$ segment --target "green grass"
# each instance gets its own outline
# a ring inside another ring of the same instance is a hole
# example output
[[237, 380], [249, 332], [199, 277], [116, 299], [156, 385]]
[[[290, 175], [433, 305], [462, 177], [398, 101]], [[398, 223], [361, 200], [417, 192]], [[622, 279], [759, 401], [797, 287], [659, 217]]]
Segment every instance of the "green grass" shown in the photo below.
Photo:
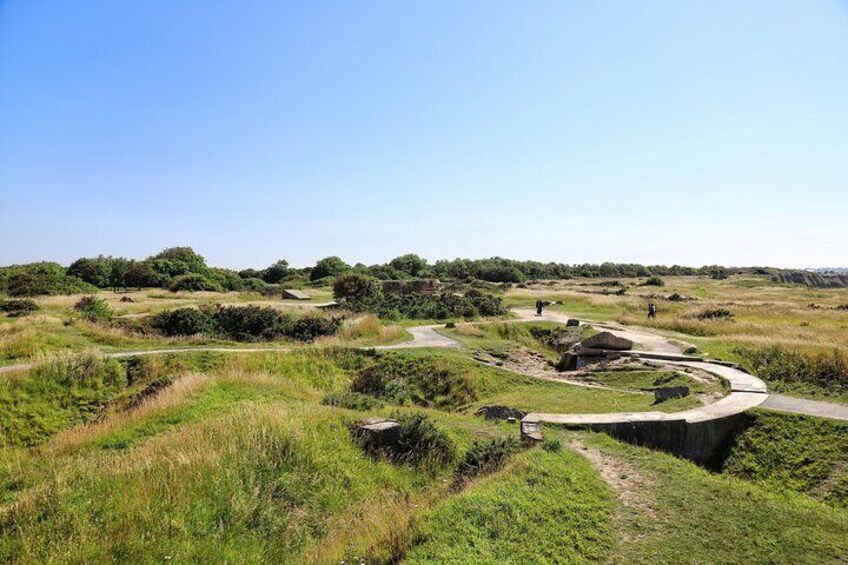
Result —
[[602, 371], [590, 374], [592, 381], [611, 387], [650, 392], [660, 387], [687, 386], [692, 394], [699, 393], [720, 393], [725, 391], [720, 382], [704, 382], [693, 378], [683, 373], [657, 370], [619, 370], [617, 371]]
[[737, 435], [719, 467], [723, 473], [743, 478], [761, 485], [771, 490], [803, 493], [832, 505], [848, 509], [848, 423], [811, 417], [756, 410], [748, 413], [744, 430]]
[[520, 455], [502, 471], [479, 481], [464, 492], [438, 505], [427, 517], [426, 524], [416, 535], [415, 543], [403, 563], [509, 564], [599, 562], [607, 556], [613, 544], [611, 525], [613, 502], [609, 492], [586, 461], [569, 451], [550, 453], [537, 448]]
[[712, 474], [693, 464], [663, 453], [619, 443], [603, 434], [584, 434], [580, 434], [588, 445], [633, 465], [650, 485], [636, 494], [647, 498], [649, 510], [641, 513], [623, 508], [617, 520], [616, 531], [617, 544], [608, 562], [641, 564], [720, 563], [754, 564], [759, 563], [818, 564], [843, 562], [848, 554], [848, 513], [793, 493], [777, 493], [734, 477]]

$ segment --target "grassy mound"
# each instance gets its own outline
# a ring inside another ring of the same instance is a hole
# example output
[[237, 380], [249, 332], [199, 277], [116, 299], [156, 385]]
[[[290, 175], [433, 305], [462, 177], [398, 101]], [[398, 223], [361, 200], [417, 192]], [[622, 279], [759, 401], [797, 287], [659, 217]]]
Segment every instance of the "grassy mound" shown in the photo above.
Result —
[[837, 507], [848, 508], [848, 423], [811, 417], [762, 411], [753, 411], [748, 414], [745, 428], [736, 438], [719, 468], [724, 473], [743, 478], [776, 490], [803, 493]]

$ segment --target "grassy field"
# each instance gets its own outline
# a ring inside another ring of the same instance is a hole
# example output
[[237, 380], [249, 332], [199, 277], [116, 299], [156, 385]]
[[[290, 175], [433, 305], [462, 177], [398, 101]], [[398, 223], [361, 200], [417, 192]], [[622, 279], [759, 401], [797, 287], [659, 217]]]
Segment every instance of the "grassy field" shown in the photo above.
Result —
[[[476, 405], [508, 399], [576, 411], [620, 409], [621, 394], [540, 381], [474, 363], [458, 352], [421, 351], [392, 353], [390, 357], [411, 362], [447, 363], [471, 382], [475, 402], [449, 410], [388, 404], [363, 412], [321, 405], [327, 393], [346, 390], [358, 374], [384, 357], [342, 349], [313, 349], [290, 353], [236, 354], [208, 353], [150, 359], [133, 373], [136, 383], [112, 392], [98, 416], [85, 425], [65, 425], [30, 448], [8, 444], [0, 449], [0, 560], [22, 563], [103, 563], [139, 559], [143, 561], [219, 561], [302, 563], [376, 563], [715, 562], [834, 563], [847, 544], [848, 522], [844, 508], [815, 502], [776, 474], [738, 478], [751, 465], [730, 462], [721, 477], [661, 453], [621, 445], [603, 436], [547, 429], [546, 435], [558, 449], [537, 447], [515, 454], [500, 470], [458, 483], [452, 463], [421, 467], [370, 456], [360, 450], [346, 426], [367, 416], [423, 412], [451, 439], [458, 461], [474, 442], [517, 435], [516, 425], [492, 422], [473, 415]], [[575, 440], [627, 463], [625, 472], [644, 475], [639, 494], [650, 498], [650, 510], [640, 514], [574, 444]], [[734, 457], [771, 461], [769, 454], [738, 446]], [[844, 455], [826, 456], [833, 476]], [[151, 395], [144, 392], [165, 376], [169, 384]], [[808, 435], [784, 440], [797, 447]], [[751, 426], [749, 436], [762, 438], [764, 433]]]
[[[121, 320], [134, 320], [170, 309], [211, 305], [256, 305], [284, 311], [307, 313], [315, 311], [315, 305], [332, 300], [332, 294], [326, 289], [310, 289], [306, 291], [314, 298], [309, 303], [264, 296], [258, 293], [182, 292], [173, 293], [162, 289], [154, 289], [139, 292], [119, 293], [100, 291], [97, 296], [104, 299], [114, 314], [113, 323], [88, 321], [73, 313], [73, 306], [83, 295], [39, 297], [36, 301], [41, 309], [33, 315], [17, 318], [0, 316], [0, 365], [14, 364], [46, 354], [64, 351], [81, 351], [94, 348], [105, 352], [132, 349], [137, 350], [176, 346], [205, 345], [236, 346], [237, 342], [206, 336], [166, 338], [160, 335], [133, 332], [121, 326]], [[377, 345], [401, 342], [412, 338], [399, 324], [383, 322], [373, 316], [358, 316], [348, 321], [339, 335], [320, 340], [320, 345]], [[121, 301], [126, 297], [132, 298], [133, 302]]]
[[[686, 384], [698, 395], [723, 395], [723, 385], [659, 368], [596, 371], [580, 377], [608, 389], [580, 387], [520, 374], [473, 360], [482, 355], [507, 363], [521, 352], [533, 352], [540, 369], [559, 356], [546, 339], [551, 323], [466, 322], [440, 331], [462, 342], [464, 349], [373, 352], [346, 347], [409, 339], [402, 329], [369, 316], [353, 317], [336, 336], [287, 352], [237, 353], [199, 352], [104, 360], [99, 352], [111, 349], [171, 345], [188, 341], [140, 338], [94, 323], [70, 320], [74, 297], [40, 299], [42, 311], [31, 318], [2, 319], [3, 348], [18, 334], [26, 348], [44, 357], [46, 362], [29, 371], [0, 375], [0, 561], [14, 563], [212, 562], [354, 564], [423, 563], [844, 563], [848, 557], [848, 426], [824, 420], [754, 410], [711, 471], [662, 453], [618, 443], [604, 435], [546, 427], [544, 445], [511, 447], [502, 460], [464, 475], [470, 456], [518, 437], [518, 424], [485, 420], [474, 413], [483, 405], [504, 405], [523, 410], [568, 413], [687, 409], [700, 402], [696, 396], [654, 404], [653, 387]], [[697, 344], [710, 354], [775, 344], [822, 352], [813, 335], [847, 344], [838, 331], [844, 291], [828, 291], [812, 300], [804, 289], [740, 280], [668, 279], [665, 287], [633, 287], [623, 296], [604, 295], [595, 281], [567, 281], [510, 290], [508, 301], [532, 304], [539, 295], [564, 302], [555, 307], [584, 316], [646, 325], [638, 310], [650, 293], [695, 295], [699, 301], [662, 302], [655, 329]], [[350, 426], [370, 416], [406, 418], [421, 413], [450, 447], [448, 458], [405, 460], [365, 450]], [[163, 291], [129, 303], [103, 292], [119, 316], [141, 316], [179, 304], [261, 302], [281, 309], [310, 307], [247, 295], [198, 293], [174, 296]], [[716, 307], [732, 310], [735, 321], [701, 321], [695, 315]], [[786, 326], [793, 312], [806, 320], [804, 339], [794, 343]]]
[[[817, 289], [774, 283], [767, 276], [735, 275], [723, 280], [693, 277], [667, 277], [664, 286], [641, 286], [638, 281], [618, 281], [618, 286], [609, 286], [614, 281], [587, 279], [531, 283], [509, 291], [506, 301], [514, 305], [529, 307], [539, 298], [557, 303], [550, 308], [591, 320], [606, 320], [652, 328], [678, 340], [696, 345], [700, 351], [714, 358], [738, 362], [757, 372], [746, 352], [777, 346], [809, 356], [831, 355], [834, 350], [848, 356], [848, 289]], [[840, 386], [807, 386], [802, 382], [774, 381], [769, 384], [780, 392], [848, 401], [848, 375], [843, 375]], [[655, 320], [648, 320], [646, 314], [648, 302], [657, 303], [659, 312]], [[703, 314], [724, 309], [732, 315], [728, 318], [707, 318]], [[622, 289], [627, 289], [622, 296], [616, 293]]]

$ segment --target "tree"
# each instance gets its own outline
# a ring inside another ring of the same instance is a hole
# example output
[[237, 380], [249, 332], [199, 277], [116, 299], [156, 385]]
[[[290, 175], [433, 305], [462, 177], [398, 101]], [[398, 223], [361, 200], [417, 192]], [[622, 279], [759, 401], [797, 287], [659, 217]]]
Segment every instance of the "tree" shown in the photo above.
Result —
[[261, 277], [266, 283], [273, 284], [279, 283], [283, 279], [287, 277], [290, 273], [289, 265], [287, 261], [281, 259], [276, 262], [264, 270]]
[[394, 269], [413, 277], [419, 276], [428, 266], [427, 261], [416, 254], [407, 254], [395, 258], [390, 261], [389, 265]]
[[351, 300], [375, 304], [379, 302], [383, 296], [381, 284], [375, 279], [366, 275], [355, 273], [348, 273], [337, 276], [333, 288], [334, 298], [338, 300]]
[[67, 274], [71, 276], [75, 276], [88, 283], [103, 289], [109, 285], [110, 275], [110, 269], [109, 260], [102, 256], [95, 258], [79, 258], [70, 265], [67, 270]]
[[352, 268], [340, 258], [336, 256], [331, 256], [322, 259], [317, 262], [310, 275], [310, 280], [318, 280], [327, 277], [339, 275], [351, 269]]

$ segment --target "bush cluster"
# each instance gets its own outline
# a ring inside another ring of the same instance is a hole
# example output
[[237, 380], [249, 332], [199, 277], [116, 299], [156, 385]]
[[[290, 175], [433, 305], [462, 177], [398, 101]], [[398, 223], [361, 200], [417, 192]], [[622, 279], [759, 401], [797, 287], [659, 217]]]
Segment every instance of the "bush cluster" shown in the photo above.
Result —
[[376, 438], [372, 435], [359, 432], [357, 427], [353, 427], [354, 437], [365, 451], [373, 455], [383, 455], [396, 462], [420, 466], [438, 467], [451, 462], [455, 456], [455, 450], [454, 443], [446, 433], [434, 423], [426, 413], [415, 413], [397, 414], [392, 417], [399, 422], [399, 436], [396, 444], [388, 446], [377, 443]]
[[92, 295], [81, 297], [74, 306], [74, 311], [80, 314], [85, 319], [91, 321], [101, 321], [110, 319], [112, 316], [112, 312], [107, 303], [102, 299]]
[[696, 317], [700, 320], [731, 320], [734, 316], [732, 312], [726, 309], [722, 308], [718, 308], [716, 309], [711, 309], [705, 310], [699, 313]]
[[772, 384], [784, 383], [791, 385], [809, 385], [838, 394], [848, 393], [848, 356], [837, 349], [828, 352], [816, 353], [803, 353], [777, 344], [763, 348], [737, 348], [736, 352], [745, 360], [747, 365], [760, 377]]
[[[470, 319], [480, 317], [504, 315], [507, 311], [500, 297], [480, 292], [472, 289], [461, 295], [446, 293], [433, 294], [425, 293], [417, 293], [384, 295], [375, 291], [372, 284], [363, 288], [356, 286], [353, 294], [346, 294], [351, 291], [347, 288], [340, 288], [341, 292], [338, 296], [344, 307], [356, 312], [371, 312], [385, 319], [407, 318], [412, 319], [431, 319], [442, 320], [452, 318]], [[337, 284], [347, 287], [348, 275], [338, 280]]]
[[150, 328], [166, 336], [190, 336], [200, 334], [216, 335], [237, 341], [270, 341], [282, 338], [287, 338], [308, 343], [319, 337], [333, 335], [340, 329], [342, 320], [337, 317], [312, 316], [298, 317], [280, 312], [272, 308], [252, 305], [244, 306], [229, 306], [223, 307], [218, 305], [199, 309], [183, 308], [161, 312], [151, 317], [148, 323]]
[[21, 317], [26, 316], [40, 309], [39, 307], [32, 299], [13, 299], [0, 302], [0, 311], [5, 312], [10, 317]]
[[665, 285], [665, 281], [658, 276], [651, 276], [642, 283], [642, 286], [652, 286], [661, 287]]
[[473, 402], [477, 397], [477, 390], [468, 371], [457, 363], [447, 359], [431, 357], [410, 357], [393, 353], [383, 353], [376, 356], [374, 363], [358, 371], [354, 377], [351, 386], [351, 391], [379, 398], [397, 405], [408, 404], [446, 409], [455, 409]]
[[519, 450], [519, 441], [513, 437], [497, 437], [491, 439], [474, 441], [457, 469], [457, 475], [462, 478], [468, 479], [495, 471], [501, 467], [511, 456]]

